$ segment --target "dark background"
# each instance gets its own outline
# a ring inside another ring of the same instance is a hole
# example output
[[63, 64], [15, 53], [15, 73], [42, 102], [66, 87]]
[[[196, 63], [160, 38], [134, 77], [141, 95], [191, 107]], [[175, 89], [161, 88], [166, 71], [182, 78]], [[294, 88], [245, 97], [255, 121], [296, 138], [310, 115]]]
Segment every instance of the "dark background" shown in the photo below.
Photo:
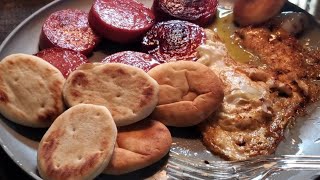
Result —
[[[0, 0], [0, 45], [3, 41], [16, 26], [31, 14], [45, 5], [53, 1], [54, 0]], [[17, 179], [30, 180], [32, 179], [17, 166], [6, 154], [1, 147], [0, 150], [0, 180], [15, 180]], [[317, 5], [320, 6], [320, 4]], [[320, 15], [320, 13], [317, 14]]]

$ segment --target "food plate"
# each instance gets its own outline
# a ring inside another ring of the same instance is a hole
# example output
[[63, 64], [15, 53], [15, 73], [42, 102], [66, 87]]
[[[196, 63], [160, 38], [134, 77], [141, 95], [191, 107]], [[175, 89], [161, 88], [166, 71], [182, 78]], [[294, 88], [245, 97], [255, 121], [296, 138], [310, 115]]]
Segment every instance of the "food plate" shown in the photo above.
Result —
[[[82, 9], [88, 11], [93, 1], [62, 0], [58, 0], [49, 4], [38, 11], [21, 23], [7, 38], [0, 47], [0, 60], [6, 56], [13, 53], [22, 53], [33, 54], [38, 52], [38, 44], [41, 27], [46, 17], [53, 12], [63, 9], [72, 8]], [[46, 129], [34, 129], [20, 126], [11, 122], [0, 116], [0, 144], [10, 157], [25, 171], [31, 176], [36, 179], [41, 179], [38, 174], [36, 168], [36, 150], [39, 142]], [[290, 131], [286, 131], [286, 137], [277, 149], [276, 154], [295, 154], [320, 155], [320, 103], [308, 107], [308, 115], [298, 119], [294, 126], [289, 127]], [[221, 160], [206, 150], [199, 139], [199, 136], [193, 128], [181, 129], [171, 128], [174, 142], [172, 146], [171, 150], [191, 159], [195, 159], [200, 163], [207, 161]], [[166, 161], [171, 159], [167, 157], [161, 161], [152, 166], [124, 176], [112, 176], [112, 179], [138, 179], [147, 178], [156, 174], [158, 178], [160, 176], [165, 175], [166, 166], [165, 168]], [[276, 173], [269, 179], [309, 179], [317, 176], [317, 171], [290, 171]], [[320, 47], [320, 27], [315, 22], [307, 33], [301, 37], [302, 41], [307, 41], [315, 47]], [[100, 50], [94, 53], [90, 60], [92, 61], [101, 59], [106, 56], [106, 50], [110, 53], [121, 50], [122, 47], [115, 46], [111, 47], [107, 43], [103, 43], [99, 48]], [[285, 8], [286, 11], [303, 11], [294, 5], [287, 4]], [[220, 5], [228, 7], [232, 7], [232, 1], [226, 0], [220, 0]], [[139, 0], [147, 6], [151, 6], [153, 0]], [[96, 179], [107, 179], [111, 176], [101, 175]], [[132, 49], [132, 47], [124, 47], [127, 49]]]

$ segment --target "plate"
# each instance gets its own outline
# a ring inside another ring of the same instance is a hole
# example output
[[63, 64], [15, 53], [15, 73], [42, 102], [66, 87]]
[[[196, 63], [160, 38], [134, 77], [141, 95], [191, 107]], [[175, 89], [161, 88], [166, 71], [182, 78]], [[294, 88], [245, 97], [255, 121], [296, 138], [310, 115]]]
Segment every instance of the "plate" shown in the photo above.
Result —
[[[57, 0], [40, 9], [20, 24], [5, 40], [0, 47], [0, 60], [9, 54], [18, 53], [22, 53], [33, 54], [38, 52], [38, 44], [41, 27], [45, 19], [52, 13], [58, 10], [70, 8], [75, 8], [84, 10], [88, 12], [92, 2], [88, 0], [84, 1], [72, 0]], [[35, 179], [41, 179], [37, 173], [36, 150], [40, 140], [46, 129], [34, 129], [21, 126], [13, 123], [0, 116], [0, 143], [2, 147], [11, 158], [16, 163], [26, 172]], [[288, 128], [284, 139], [277, 149], [276, 154], [293, 154], [320, 155], [320, 103], [311, 105], [308, 109], [308, 115], [297, 120], [294, 126]], [[179, 128], [181, 129], [172, 128], [171, 130], [173, 137], [173, 144], [171, 150], [191, 159], [197, 159], [199, 163], [206, 161], [222, 160], [214, 156], [204, 147], [199, 139], [199, 134], [192, 128]], [[133, 173], [128, 174], [124, 176], [113, 176], [101, 175], [96, 179], [141, 179], [145, 178], [165, 175], [165, 163], [171, 159], [167, 157], [151, 166]], [[269, 179], [309, 179], [315, 177], [318, 171], [289, 171], [287, 172], [281, 172], [273, 174]], [[312, 28], [300, 39], [304, 42], [308, 42], [316, 48], [320, 48], [320, 30], [319, 25], [313, 20]], [[94, 53], [90, 60], [102, 59], [105, 56], [116, 51], [123, 50], [121, 46], [111, 46], [106, 42], [100, 46], [98, 51]], [[284, 11], [304, 11], [291, 4], [287, 4]], [[232, 7], [232, 0], [220, 0], [220, 5], [227, 7]], [[139, 0], [149, 7], [152, 5], [152, 0]], [[133, 47], [123, 47], [127, 50]]]

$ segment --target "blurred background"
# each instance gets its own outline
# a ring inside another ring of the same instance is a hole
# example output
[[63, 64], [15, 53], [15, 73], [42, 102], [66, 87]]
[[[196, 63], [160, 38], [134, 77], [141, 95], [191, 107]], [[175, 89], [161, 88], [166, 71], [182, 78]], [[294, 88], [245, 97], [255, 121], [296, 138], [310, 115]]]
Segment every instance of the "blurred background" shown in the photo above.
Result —
[[319, 0], [288, 0], [292, 3], [297, 5], [301, 8], [305, 10], [316, 17], [318, 22], [320, 22], [320, 5]]

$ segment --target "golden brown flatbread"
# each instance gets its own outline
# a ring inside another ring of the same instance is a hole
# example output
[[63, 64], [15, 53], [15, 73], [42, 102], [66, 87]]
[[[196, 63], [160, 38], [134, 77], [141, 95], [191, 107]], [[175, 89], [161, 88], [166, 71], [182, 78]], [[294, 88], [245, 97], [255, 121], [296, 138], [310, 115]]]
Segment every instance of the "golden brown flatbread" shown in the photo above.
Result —
[[92, 64], [82, 64], [77, 70], [70, 74], [65, 84], [63, 92], [66, 103], [70, 106], [73, 106], [82, 103], [102, 105], [107, 107], [110, 111], [118, 127], [119, 126], [128, 125], [141, 120], [148, 116], [154, 109], [158, 101], [158, 86], [157, 82], [141, 69], [128, 65], [117, 63], [108, 63], [106, 64], [98, 63]]
[[196, 125], [206, 119], [211, 114], [221, 105], [224, 95], [221, 80], [207, 67], [199, 63], [188, 61], [178, 61], [159, 65], [150, 70], [148, 74], [156, 80], [160, 86], [159, 95], [159, 101], [157, 106], [151, 115], [155, 119], [160, 121], [169, 126], [183, 127]]
[[83, 180], [92, 179], [103, 171], [108, 164], [113, 152], [117, 134], [116, 126], [112, 118], [111, 114], [106, 107], [102, 106], [85, 104], [80, 104], [69, 109], [57, 118], [45, 134], [42, 139], [39, 145], [37, 158], [38, 162], [38, 169], [42, 178], [47, 179], [70, 179]]
[[165, 156], [168, 152], [170, 148], [172, 141], [171, 135], [169, 130], [161, 122], [152, 120], [144, 120], [128, 126], [119, 127], [119, 132], [117, 138], [117, 146], [114, 151], [112, 158], [108, 166], [103, 173], [117, 175], [131, 172], [148, 166], [158, 161]]
[[19, 124], [31, 127], [48, 127], [52, 123], [54, 119], [62, 113], [64, 109], [62, 94], [62, 88], [65, 80], [60, 71], [50, 64], [42, 59], [35, 56], [24, 54], [15, 54], [5, 57], [0, 63], [0, 113], [7, 118], [12, 121]]

